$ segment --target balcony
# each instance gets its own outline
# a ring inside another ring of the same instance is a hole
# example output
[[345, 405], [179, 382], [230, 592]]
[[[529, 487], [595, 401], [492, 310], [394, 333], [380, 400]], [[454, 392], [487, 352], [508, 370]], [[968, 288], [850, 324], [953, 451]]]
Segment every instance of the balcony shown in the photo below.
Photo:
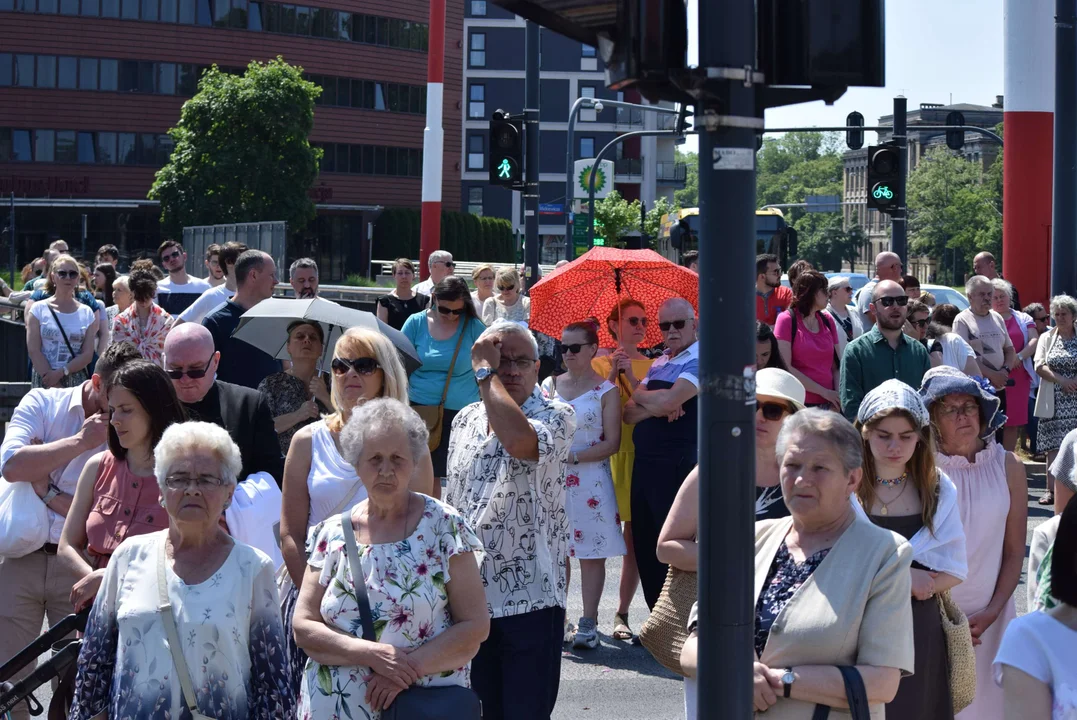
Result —
[[638, 158], [621, 158], [615, 160], [615, 179], [619, 181], [621, 180], [642, 179], [642, 159]]
[[656, 165], [656, 181], [658, 185], [681, 188], [685, 187], [686, 179], [687, 167], [685, 163], [677, 162], [658, 162]]
[[642, 111], [637, 109], [617, 107], [616, 110], [615, 124], [618, 126], [629, 127], [643, 127], [643, 118]]

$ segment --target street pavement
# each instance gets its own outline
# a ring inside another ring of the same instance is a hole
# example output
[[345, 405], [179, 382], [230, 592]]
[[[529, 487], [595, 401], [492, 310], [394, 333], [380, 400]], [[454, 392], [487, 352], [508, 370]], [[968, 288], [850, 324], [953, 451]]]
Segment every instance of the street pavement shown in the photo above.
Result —
[[[572, 650], [568, 645], [564, 648], [559, 694], [553, 720], [675, 720], [683, 717], [683, 696], [681, 680], [658, 664], [643, 647], [610, 639], [620, 577], [620, 560], [608, 560], [605, 588], [600, 607], [599, 628], [601, 643], [596, 650]], [[1043, 464], [1027, 464], [1029, 475], [1029, 516], [1026, 553], [1035, 527], [1050, 517], [1053, 511], [1036, 503], [1046, 489]], [[572, 585], [569, 592], [568, 618], [575, 624], [582, 613], [578, 566], [574, 564]], [[637, 633], [648, 615], [641, 591], [637, 591], [630, 610], [630, 624]], [[1025, 571], [1015, 595], [1018, 614], [1026, 613]], [[50, 694], [47, 685], [37, 696], [46, 707]]]

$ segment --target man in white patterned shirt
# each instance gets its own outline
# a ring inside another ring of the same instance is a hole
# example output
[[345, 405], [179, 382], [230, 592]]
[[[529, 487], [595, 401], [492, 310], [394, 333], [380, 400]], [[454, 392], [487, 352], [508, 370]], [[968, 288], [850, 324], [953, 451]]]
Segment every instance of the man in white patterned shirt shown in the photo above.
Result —
[[448, 451], [448, 484], [445, 500], [459, 510], [478, 533], [486, 549], [480, 570], [492, 619], [489, 636], [472, 662], [472, 685], [481, 698], [485, 720], [549, 720], [558, 693], [566, 598], [566, 560], [568, 549], [568, 523], [565, 508], [564, 470], [576, 425], [574, 410], [568, 405], [545, 398], [538, 386], [538, 349], [533, 335], [521, 325], [501, 320], [483, 332], [472, 348], [472, 363], [482, 400], [460, 410], [454, 421]]

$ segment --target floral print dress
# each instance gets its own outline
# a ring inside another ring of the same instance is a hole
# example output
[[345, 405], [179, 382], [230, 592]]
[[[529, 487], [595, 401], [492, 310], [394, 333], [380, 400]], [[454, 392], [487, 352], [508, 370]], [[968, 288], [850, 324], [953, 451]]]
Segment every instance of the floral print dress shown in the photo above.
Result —
[[576, 413], [577, 425], [566, 468], [566, 510], [569, 522], [569, 555], [578, 559], [602, 559], [626, 554], [626, 548], [620, 528], [620, 519], [609, 458], [599, 462], [572, 463], [573, 453], [581, 452], [599, 443], [603, 438], [602, 411], [602, 397], [609, 392], [616, 392], [617, 388], [607, 380], [570, 401], [556, 392], [553, 378], [548, 378], [542, 389], [553, 398], [571, 405]]
[[172, 316], [155, 303], [152, 303], [145, 327], [142, 326], [137, 316], [137, 310], [134, 303], [116, 316], [112, 323], [112, 343], [129, 342], [136, 346], [143, 358], [163, 367], [163, 358], [165, 338], [174, 321]]
[[803, 563], [796, 563], [783, 540], [777, 552], [757, 602], [755, 618], [754, 644], [758, 657], [762, 657], [773, 623], [801, 586], [805, 583], [826, 557], [831, 548], [826, 548], [806, 558]]
[[[423, 514], [414, 532], [402, 542], [357, 546], [378, 642], [413, 650], [453, 626], [445, 585], [450, 581], [449, 560], [453, 555], [483, 551], [478, 537], [456, 510], [426, 495]], [[308, 565], [320, 570], [319, 583], [326, 588], [320, 604], [322, 620], [331, 628], [357, 636], [362, 636], [361, 617], [353, 590], [354, 586], [339, 514], [316, 526], [310, 539]], [[299, 720], [378, 720], [382, 713], [370, 709], [365, 700], [367, 683], [373, 672], [367, 667], [321, 665], [308, 658], [300, 693]], [[470, 664], [454, 670], [418, 679], [419, 686], [470, 686]]]
[[[218, 571], [202, 583], [188, 585], [166, 567], [167, 591], [183, 646], [182, 652], [194, 686], [199, 712], [219, 720], [244, 720], [248, 718], [293, 719], [296, 706], [284, 649], [284, 637], [271, 560], [258, 550], [237, 542]], [[106, 709], [111, 720], [190, 720], [191, 714], [185, 704], [159, 609], [158, 570], [160, 547], [167, 530], [126, 539], [112, 555], [89, 618], [79, 658], [70, 720], [88, 720]]]

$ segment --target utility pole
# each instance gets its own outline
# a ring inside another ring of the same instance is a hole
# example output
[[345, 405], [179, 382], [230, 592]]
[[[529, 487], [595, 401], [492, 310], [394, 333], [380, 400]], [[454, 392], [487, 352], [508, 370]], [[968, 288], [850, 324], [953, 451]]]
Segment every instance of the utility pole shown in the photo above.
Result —
[[1073, 294], [1077, 291], [1077, 211], [1077, 132], [1074, 125], [1077, 121], [1077, 43], [1075, 39], [1075, 0], [1056, 0], [1055, 35], [1055, 78], [1053, 200], [1051, 239], [1051, 278], [1050, 295]]
[[893, 133], [892, 138], [897, 144], [899, 151], [899, 171], [897, 180], [899, 205], [891, 214], [892, 223], [891, 238], [891, 250], [900, 257], [903, 267], [907, 268], [907, 223], [906, 192], [908, 169], [907, 106], [907, 99], [903, 96], [894, 97], [893, 106]]
[[539, 239], [538, 235], [539, 175], [539, 142], [540, 138], [539, 117], [540, 90], [539, 79], [539, 59], [540, 29], [538, 24], [528, 20], [525, 33], [526, 59], [525, 88], [525, 188], [522, 195], [525, 219], [525, 284], [528, 289], [539, 280]]
[[[700, 534], [698, 647], [699, 651], [698, 717], [704, 720], [753, 718], [753, 577], [755, 442], [754, 351], [755, 325], [754, 304], [746, 301], [754, 292], [756, 182], [755, 163], [756, 136], [764, 127], [756, 109], [756, 86], [764, 80], [756, 70], [756, 13], [754, 0], [698, 2], [699, 65], [709, 76], [723, 78], [706, 97], [722, 97], [722, 103], [697, 104], [695, 126], [700, 132], [699, 202], [701, 226], [699, 329], [701, 380], [698, 429], [699, 488]], [[721, 327], [712, 321], [722, 316]]]

